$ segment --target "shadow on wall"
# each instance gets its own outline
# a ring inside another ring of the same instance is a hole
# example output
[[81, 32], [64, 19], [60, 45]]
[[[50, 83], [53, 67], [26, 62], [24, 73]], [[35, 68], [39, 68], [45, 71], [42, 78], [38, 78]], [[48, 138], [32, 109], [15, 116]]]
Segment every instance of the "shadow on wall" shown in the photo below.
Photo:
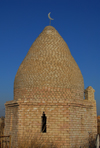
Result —
[[2, 116], [0, 119], [0, 136], [4, 135], [4, 131], [5, 123], [5, 117]]
[[99, 135], [100, 137], [100, 116], [98, 116], [97, 119], [97, 132]]

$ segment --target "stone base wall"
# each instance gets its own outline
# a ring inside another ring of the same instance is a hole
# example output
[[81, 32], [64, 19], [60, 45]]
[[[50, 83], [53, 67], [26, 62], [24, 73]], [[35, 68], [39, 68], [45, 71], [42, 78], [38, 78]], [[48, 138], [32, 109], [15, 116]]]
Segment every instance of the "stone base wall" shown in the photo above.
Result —
[[[94, 100], [94, 103], [93, 103], [87, 100], [81, 100], [77, 102], [76, 101], [70, 102], [72, 101], [69, 102], [65, 100], [61, 100], [57, 101], [53, 100], [50, 101], [42, 100], [41, 101], [29, 99], [19, 99], [19, 101], [10, 101], [6, 103], [5, 130], [5, 135], [10, 134], [12, 135], [12, 144], [13, 148], [18, 148], [18, 140], [20, 140], [23, 144], [23, 138], [26, 138], [30, 143], [34, 136], [35, 136], [39, 134], [44, 138], [48, 138], [48, 139], [53, 141], [58, 144], [60, 148], [69, 148], [73, 147], [77, 145], [82, 146], [82, 144], [86, 142], [85, 140], [89, 138], [89, 132], [94, 132], [95, 136], [97, 134], [97, 130], [95, 117], [96, 111], [96, 104]], [[46, 133], [42, 133], [41, 131], [42, 127], [42, 117], [44, 111], [47, 118], [46, 121]]]

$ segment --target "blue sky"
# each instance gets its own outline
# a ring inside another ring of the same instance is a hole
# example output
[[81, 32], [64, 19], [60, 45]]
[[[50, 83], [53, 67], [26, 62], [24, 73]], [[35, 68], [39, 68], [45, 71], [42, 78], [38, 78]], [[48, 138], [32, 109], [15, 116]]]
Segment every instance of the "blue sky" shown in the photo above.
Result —
[[27, 53], [30, 47], [35, 40], [45, 27], [49, 25], [48, 13], [51, 12], [51, 17], [55, 19], [51, 23], [52, 26], [56, 28], [56, 29], [60, 34], [66, 42], [70, 49], [71, 53], [78, 65], [82, 73], [84, 80], [84, 88], [85, 90], [88, 86], [92, 86], [95, 90], [95, 97], [97, 104], [97, 114], [100, 115], [100, 0], [48, 0], [0, 0], [0, 116], [5, 116], [4, 105], [7, 101], [13, 100], [13, 93], [14, 79], [18, 69], [20, 65]]

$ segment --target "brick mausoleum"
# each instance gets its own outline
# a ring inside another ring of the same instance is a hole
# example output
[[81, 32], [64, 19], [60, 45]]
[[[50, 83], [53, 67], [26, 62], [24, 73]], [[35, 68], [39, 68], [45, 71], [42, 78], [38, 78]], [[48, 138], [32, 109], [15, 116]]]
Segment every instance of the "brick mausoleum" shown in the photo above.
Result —
[[[4, 134], [12, 136], [11, 143], [13, 148], [18, 148], [18, 141], [23, 139], [21, 137], [26, 137], [29, 143], [33, 136], [37, 134], [41, 134], [43, 138], [47, 137], [56, 143], [58, 143], [60, 148], [73, 148], [78, 144], [78, 148], [84, 144], [88, 142], [89, 134], [92, 133], [95, 137], [97, 133], [97, 119], [96, 102], [94, 98], [94, 94], [95, 90], [90, 86], [84, 90], [84, 82], [83, 77], [80, 70], [71, 53], [66, 43], [55, 28], [51, 26], [47, 26], [37, 38], [32, 45], [29, 50], [26, 56], [20, 66], [15, 77], [14, 84], [14, 100], [6, 102], [5, 105], [6, 110], [5, 113], [5, 129]], [[44, 124], [45, 125], [44, 132], [43, 130]], [[83, 98], [85, 94], [85, 99]]]

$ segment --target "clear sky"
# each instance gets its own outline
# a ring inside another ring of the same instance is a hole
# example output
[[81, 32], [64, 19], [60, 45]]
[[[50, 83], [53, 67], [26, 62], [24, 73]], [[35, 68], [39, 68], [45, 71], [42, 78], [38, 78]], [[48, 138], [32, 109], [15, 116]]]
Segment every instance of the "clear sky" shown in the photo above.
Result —
[[85, 90], [88, 86], [92, 86], [95, 90], [95, 97], [97, 104], [97, 112], [100, 116], [100, 0], [0, 0], [0, 116], [5, 116], [4, 104], [7, 101], [13, 100], [13, 95], [14, 79], [18, 69], [20, 65], [27, 53], [30, 47], [35, 40], [45, 27], [49, 25], [48, 13], [51, 12], [51, 17], [55, 19], [50, 23], [60, 34], [66, 42], [70, 49], [71, 53], [78, 65], [82, 73], [84, 80], [84, 88]]

